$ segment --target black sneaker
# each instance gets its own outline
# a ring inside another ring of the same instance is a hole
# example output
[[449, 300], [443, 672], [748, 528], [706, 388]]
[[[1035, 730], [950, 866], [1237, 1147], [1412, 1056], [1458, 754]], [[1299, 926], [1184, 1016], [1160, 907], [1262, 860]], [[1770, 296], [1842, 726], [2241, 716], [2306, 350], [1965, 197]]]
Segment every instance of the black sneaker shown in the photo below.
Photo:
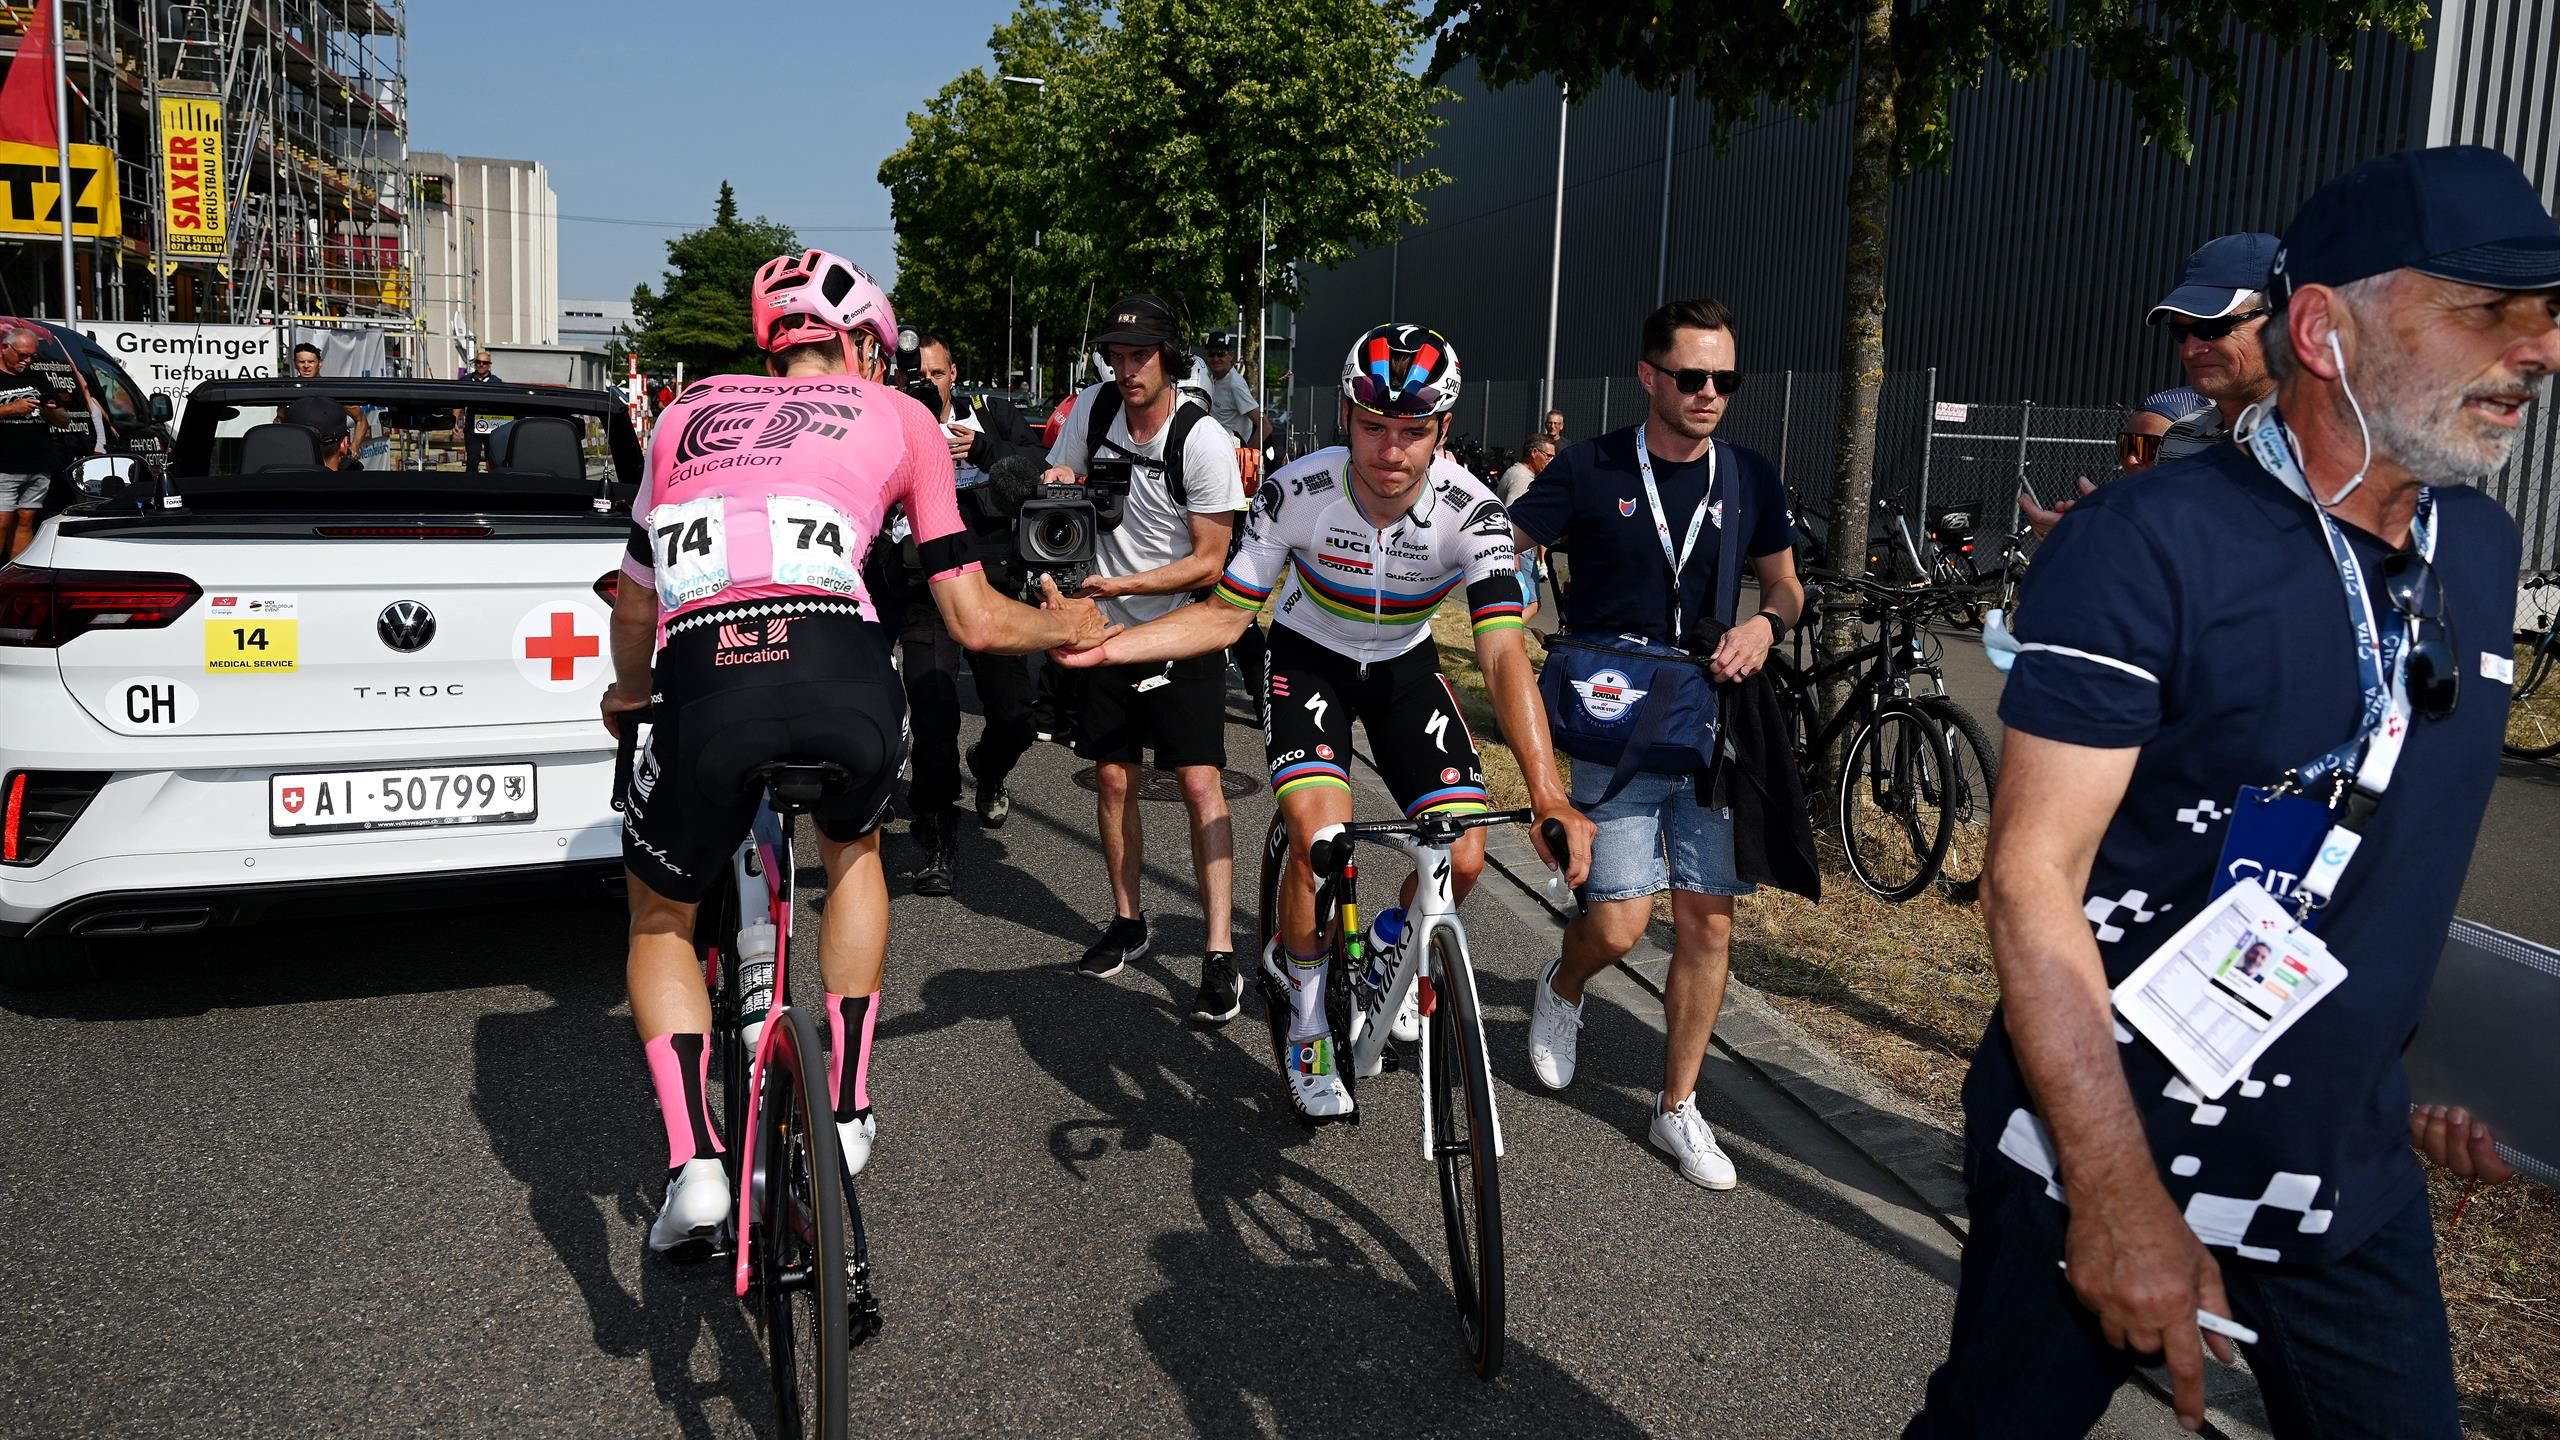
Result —
[[1118, 975], [1128, 962], [1146, 955], [1148, 947], [1147, 925], [1144, 916], [1133, 918], [1115, 916], [1103, 934], [1083, 955], [1078, 966], [1080, 973], [1096, 979], [1105, 979]]
[[910, 834], [920, 845], [924, 852], [915, 875], [915, 894], [926, 897], [941, 897], [951, 895], [953, 888], [952, 849], [955, 838], [949, 816], [920, 816], [911, 825]]
[[1201, 984], [1192, 1009], [1192, 1018], [1207, 1023], [1223, 1023], [1235, 1017], [1240, 1011], [1241, 983], [1231, 951], [1210, 951], [1204, 957]]
[[979, 756], [983, 745], [973, 745], [967, 753], [967, 764], [975, 783], [974, 800], [977, 816], [983, 829], [1001, 829], [1009, 815], [1009, 793], [1001, 780], [990, 783], [979, 768]]

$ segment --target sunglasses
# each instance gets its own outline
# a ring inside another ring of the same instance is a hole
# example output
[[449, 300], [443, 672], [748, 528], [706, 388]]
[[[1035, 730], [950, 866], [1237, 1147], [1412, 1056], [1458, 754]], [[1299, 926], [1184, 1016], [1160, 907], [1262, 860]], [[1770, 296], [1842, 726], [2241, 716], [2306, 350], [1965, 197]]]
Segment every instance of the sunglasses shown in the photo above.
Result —
[[2415, 551], [2400, 551], [2386, 557], [2380, 572], [2384, 591], [2408, 625], [2410, 638], [2406, 656], [2406, 674], [2412, 709], [2429, 720], [2440, 720], [2452, 713], [2458, 697], [2459, 676], [2445, 596], [2430, 563]]
[[2127, 470], [2146, 468], [2157, 461], [2162, 439], [2162, 435], [2120, 431], [2117, 437], [2120, 469]]
[[2270, 309], [2263, 307], [2237, 314], [2214, 319], [2170, 320], [2166, 326], [2176, 342], [2182, 344], [2191, 337], [2209, 342], [2223, 340], [2243, 324], [2270, 314]]
[[1696, 395], [1712, 380], [1718, 395], [1731, 396], [1737, 393], [1742, 383], [1742, 373], [1737, 369], [1671, 369], [1648, 362], [1657, 372], [1671, 379], [1681, 395]]

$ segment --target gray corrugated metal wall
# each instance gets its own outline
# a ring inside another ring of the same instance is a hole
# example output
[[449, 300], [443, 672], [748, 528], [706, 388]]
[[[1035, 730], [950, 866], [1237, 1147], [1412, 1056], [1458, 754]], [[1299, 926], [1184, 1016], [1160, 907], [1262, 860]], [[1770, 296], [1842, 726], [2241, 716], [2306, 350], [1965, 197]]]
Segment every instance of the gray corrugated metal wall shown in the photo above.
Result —
[[[2243, 106], [2196, 120], [2197, 158], [2189, 167], [2142, 143], [2126, 102], [2091, 80], [2075, 52], [2056, 52], [2046, 77], [2022, 86], [1997, 77], [1955, 104], [1959, 151], [1952, 171], [1918, 177], [1896, 189], [1887, 324], [1889, 369], [1940, 368], [1939, 395], [1963, 400], [2122, 404], [2177, 380], [2168, 345], [2140, 322], [2192, 246], [2230, 229], [2277, 228], [2316, 183], [2362, 158], [2425, 140], [2432, 67], [2395, 40], [2366, 38], [2347, 73], [2316, 52], [2283, 53], [2256, 38], [2240, 41]], [[1450, 81], [1459, 94], [1431, 161], [1454, 181], [1426, 197], [1430, 218], [1398, 244], [1313, 277], [1301, 329], [1311, 362], [1387, 316], [1437, 325], [1458, 345], [1470, 378], [1537, 379], [1543, 366], [1557, 114], [1556, 87], [1537, 83], [1488, 94], [1466, 69]], [[1678, 100], [1669, 273], [1673, 294], [1715, 293], [1738, 310], [1746, 368], [1762, 373], [1836, 366], [1848, 135], [1845, 106], [1810, 124], [1777, 114], [1738, 130], [1722, 156], [1707, 142], [1702, 106]], [[1615, 80], [1575, 107], [1569, 133], [1558, 377], [1629, 373], [1639, 321], [1654, 301], [1666, 99]]]

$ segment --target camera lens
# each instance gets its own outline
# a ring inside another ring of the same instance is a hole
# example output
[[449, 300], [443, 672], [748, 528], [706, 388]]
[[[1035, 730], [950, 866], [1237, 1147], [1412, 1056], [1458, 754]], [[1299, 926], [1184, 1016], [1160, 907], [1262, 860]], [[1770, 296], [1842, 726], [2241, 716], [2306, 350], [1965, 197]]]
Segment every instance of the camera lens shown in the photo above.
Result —
[[1064, 513], [1052, 513], [1039, 517], [1031, 530], [1030, 541], [1036, 558], [1051, 561], [1069, 559], [1079, 550], [1083, 527], [1075, 516]]

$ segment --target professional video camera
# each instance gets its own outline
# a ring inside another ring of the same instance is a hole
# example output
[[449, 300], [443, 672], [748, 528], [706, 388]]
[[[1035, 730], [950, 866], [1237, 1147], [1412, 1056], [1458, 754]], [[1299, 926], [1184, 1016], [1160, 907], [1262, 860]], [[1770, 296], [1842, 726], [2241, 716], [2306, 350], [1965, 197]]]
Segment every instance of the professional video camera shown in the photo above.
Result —
[[1041, 597], [1039, 581], [1043, 574], [1054, 578], [1062, 591], [1071, 591], [1091, 575], [1099, 536], [1119, 523], [1128, 483], [1129, 463], [1119, 461], [1117, 482], [1104, 478], [1105, 461], [1094, 462], [1095, 473], [1087, 485], [1042, 483], [1043, 465], [1027, 457], [1013, 457], [998, 461], [989, 471], [988, 483], [965, 491], [990, 517], [1011, 522], [1011, 569], [1018, 574], [1022, 599], [1036, 604]]

